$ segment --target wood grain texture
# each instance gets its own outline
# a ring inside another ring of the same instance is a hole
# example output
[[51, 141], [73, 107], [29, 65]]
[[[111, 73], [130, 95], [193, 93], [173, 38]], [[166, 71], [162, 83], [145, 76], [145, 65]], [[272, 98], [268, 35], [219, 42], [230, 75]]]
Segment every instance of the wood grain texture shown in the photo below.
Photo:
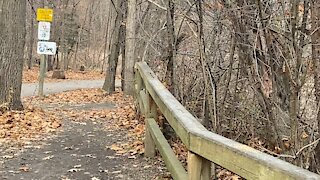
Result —
[[193, 154], [195, 153], [189, 151], [188, 154], [188, 174], [189, 180], [209, 180], [211, 176], [211, 162], [196, 154]]
[[191, 151], [243, 177], [247, 179], [282, 179], [280, 180], [289, 179], [320, 179], [320, 176], [316, 174], [269, 155], [261, 152], [257, 150], [250, 147], [229, 139], [208, 131], [202, 132], [192, 132], [190, 135], [190, 151]]
[[145, 143], [145, 156], [150, 158], [155, 157], [156, 153], [156, 148], [155, 143], [150, 132], [149, 128], [147, 126], [146, 131], [144, 143]]

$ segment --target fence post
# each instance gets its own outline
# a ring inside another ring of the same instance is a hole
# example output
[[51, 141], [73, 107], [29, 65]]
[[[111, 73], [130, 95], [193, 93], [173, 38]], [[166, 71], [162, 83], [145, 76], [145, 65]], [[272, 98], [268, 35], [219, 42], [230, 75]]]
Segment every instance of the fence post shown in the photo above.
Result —
[[200, 156], [189, 151], [188, 154], [188, 172], [189, 180], [209, 180], [211, 175], [211, 162], [204, 158]]
[[[146, 157], [154, 157], [156, 152], [155, 147], [156, 146], [154, 141], [152, 137], [149, 128], [148, 130], [148, 126], [146, 126], [145, 139], [145, 153]], [[147, 119], [150, 118], [151, 118], [150, 112], [151, 110], [150, 100], [150, 96], [147, 90], [146, 89], [144, 96], [143, 101], [145, 113], [145, 121], [149, 120]], [[147, 122], [146, 123], [147, 125]]]
[[[145, 144], [145, 155], [148, 157], [154, 157], [156, 153], [156, 146], [150, 132], [149, 131], [148, 127], [146, 127]], [[156, 122], [158, 117], [157, 111], [157, 107], [155, 103], [149, 93], [147, 91], [147, 95], [149, 100], [148, 107], [149, 107], [146, 111], [146, 120], [145, 118], [146, 122], [148, 118], [153, 118]]]
[[[139, 72], [136, 67], [135, 71], [136, 81], [136, 87], [135, 87], [137, 92], [136, 94], [136, 98], [138, 102], [140, 109], [145, 116], [145, 120], [147, 120], [147, 118], [152, 118], [156, 119], [157, 117], [156, 110], [156, 106], [154, 102], [150, 96], [148, 92], [143, 86], [143, 81]], [[145, 156], [148, 157], [154, 157], [156, 153], [156, 146], [152, 137], [150, 131], [146, 125], [145, 136], [144, 144], [145, 146]]]
[[141, 89], [142, 91], [142, 79], [140, 74], [137, 68], [135, 68], [135, 83], [136, 97], [135, 97], [137, 100], [140, 92]]
[[143, 88], [143, 84], [141, 76], [137, 68], [135, 68], [135, 91], [136, 89], [135, 98], [136, 102], [135, 102], [137, 110], [139, 111], [137, 112], [141, 112], [143, 107], [142, 106], [141, 98], [140, 93]]

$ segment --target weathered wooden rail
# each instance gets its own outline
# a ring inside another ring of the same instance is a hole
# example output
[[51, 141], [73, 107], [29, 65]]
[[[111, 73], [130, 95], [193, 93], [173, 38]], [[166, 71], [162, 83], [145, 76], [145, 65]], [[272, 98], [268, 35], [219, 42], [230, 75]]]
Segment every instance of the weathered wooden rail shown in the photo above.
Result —
[[[297, 179], [320, 179], [320, 176], [316, 174], [286, 162], [242, 144], [209, 131], [200, 124], [197, 119], [182, 106], [157, 78], [154, 73], [145, 62], [138, 62], [135, 66], [135, 86], [137, 93], [136, 99], [139, 104], [141, 112], [145, 114], [146, 120], [145, 155], [151, 157], [155, 155], [155, 148], [159, 151], [174, 179], [183, 180], [209, 180], [211, 175], [211, 162], [219, 165], [247, 179], [270, 179], [274, 180]], [[157, 124], [156, 119], [158, 118], [157, 111], [158, 108], [185, 145], [189, 151], [188, 156], [188, 165], [187, 172], [176, 157]]]

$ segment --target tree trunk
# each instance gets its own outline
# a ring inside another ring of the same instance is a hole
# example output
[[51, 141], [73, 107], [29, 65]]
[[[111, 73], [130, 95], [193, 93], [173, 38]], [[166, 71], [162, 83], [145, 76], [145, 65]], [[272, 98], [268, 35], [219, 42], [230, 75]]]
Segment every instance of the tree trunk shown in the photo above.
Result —
[[[119, 42], [120, 46], [121, 62], [122, 60], [121, 65], [121, 90], [124, 91], [125, 79], [125, 74], [124, 70], [125, 72], [126, 56], [126, 45], [125, 47], [126, 39], [126, 27], [123, 25], [121, 25], [120, 30], [120, 37]], [[124, 19], [125, 19], [124, 15], [123, 18]]]
[[[126, 55], [126, 24], [125, 26], [122, 22], [120, 29], [120, 37], [119, 41], [120, 47], [121, 63], [121, 90], [124, 91], [125, 79], [126, 79], [125, 74]], [[122, 19], [127, 21], [127, 8], [128, 3], [123, 3], [121, 11], [122, 13]], [[117, 69], [120, 69], [118, 66]]]
[[27, 63], [28, 69], [31, 69], [32, 67], [33, 52], [34, 36], [34, 26], [35, 18], [33, 10], [34, 1], [32, 0], [29, 1], [30, 3], [31, 8], [30, 6], [31, 11], [30, 16], [31, 17], [30, 20], [31, 24], [30, 25], [30, 36], [28, 50], [28, 56]]
[[105, 81], [103, 87], [103, 88], [108, 94], [112, 94], [115, 90], [115, 84], [116, 68], [118, 63], [118, 59], [120, 47], [119, 41], [120, 37], [120, 31], [122, 19], [122, 16], [121, 7], [123, 0], [116, 0], [118, 1], [114, 1], [116, 6], [116, 15], [115, 24], [112, 37], [112, 43], [110, 56], [108, 60], [108, 69], [106, 75]]
[[134, 94], [134, 77], [135, 49], [135, 40], [136, 30], [135, 32], [136, 26], [136, 0], [129, 0], [128, 2], [128, 6], [126, 30], [126, 49], [125, 53], [126, 53], [125, 57], [126, 57], [124, 69], [124, 86], [123, 84], [125, 94], [132, 95]]
[[87, 18], [88, 11], [89, 7], [87, 7], [85, 13], [85, 17], [83, 22], [80, 26], [78, 35], [76, 43], [75, 52], [73, 63], [72, 68], [75, 69], [77, 68], [78, 54], [79, 45], [81, 42], [83, 32], [84, 28]]
[[53, 64], [54, 60], [53, 62], [53, 56], [48, 56], [47, 61], [47, 71], [52, 71], [53, 69]]
[[[320, 44], [320, 32], [319, 28], [320, 24], [319, 19], [320, 21], [320, 5], [318, 0], [314, 0], [312, 6], [312, 28], [314, 32], [311, 39], [312, 39], [312, 55], [313, 63], [314, 71], [313, 69], [314, 75], [314, 84], [316, 100], [318, 108], [317, 117], [318, 127], [318, 131], [320, 135], [320, 108], [319, 110], [320, 103]], [[316, 148], [317, 153], [316, 154], [316, 158], [318, 162], [318, 166], [319, 168], [320, 160], [320, 144], [319, 142]]]
[[174, 13], [175, 9], [174, 7], [174, 3], [172, 0], [168, 0], [167, 5], [167, 24], [168, 44], [168, 55], [167, 60], [168, 62], [167, 66], [166, 77], [167, 83], [169, 87], [168, 87], [170, 91], [174, 96], [175, 94], [175, 80], [174, 76], [175, 66], [175, 57], [176, 53], [175, 44], [175, 37], [174, 18]]
[[0, 105], [6, 105], [8, 109], [12, 109], [15, 110], [23, 108], [21, 101], [21, 92], [24, 51], [26, 30], [25, 24], [26, 12], [26, 1], [22, 0], [0, 0], [0, 55]]
[[60, 40], [59, 44], [61, 48], [60, 50], [61, 54], [61, 60], [59, 69], [62, 70], [66, 70], [66, 64], [67, 58], [66, 60], [67, 54], [67, 50], [66, 52], [67, 47], [66, 40], [66, 30], [67, 32], [66, 26], [66, 22], [67, 10], [69, 2], [69, 0], [67, 0], [63, 3], [62, 7], [63, 7], [62, 11], [62, 15], [61, 24], [62, 25], [60, 35]]

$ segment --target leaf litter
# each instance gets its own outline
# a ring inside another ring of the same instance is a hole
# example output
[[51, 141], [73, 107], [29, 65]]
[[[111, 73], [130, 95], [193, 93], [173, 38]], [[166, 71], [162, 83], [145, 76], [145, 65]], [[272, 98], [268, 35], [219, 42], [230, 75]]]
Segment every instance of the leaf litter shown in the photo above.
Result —
[[103, 90], [99, 89], [81, 89], [79, 90], [71, 91], [50, 95], [44, 99], [36, 97], [26, 98], [26, 101], [31, 102], [38, 104], [51, 104], [53, 108], [55, 105], [59, 106], [65, 106], [66, 104], [79, 106], [91, 103], [101, 104], [102, 103], [111, 103], [115, 104], [116, 108], [104, 108], [94, 109], [96, 108], [80, 110], [78, 109], [75, 110], [54, 108], [53, 111], [59, 111], [71, 119], [75, 121], [89, 120], [95, 121], [99, 119], [104, 119], [111, 122], [104, 128], [111, 130], [126, 129], [128, 132], [128, 136], [130, 139], [128, 143], [124, 143], [114, 144], [107, 148], [115, 151], [117, 155], [122, 155], [127, 156], [131, 159], [135, 158], [135, 155], [142, 155], [144, 152], [144, 148], [143, 141], [145, 129], [144, 121], [142, 119], [136, 118], [136, 115], [132, 97], [127, 96], [118, 90], [113, 95], [107, 95]]
[[[81, 89], [80, 90], [70, 91], [50, 95], [45, 98], [29, 97], [24, 99], [25, 103], [28, 103], [38, 107], [45, 107], [50, 112], [59, 115], [59, 118], [70, 120], [80, 124], [86, 125], [86, 121], [90, 120], [95, 123], [105, 122], [105, 129], [112, 132], [113, 131], [117, 132], [118, 130], [125, 131], [126, 140], [119, 142], [117, 141], [110, 144], [106, 144], [106, 148], [115, 151], [115, 157], [111, 156], [105, 157], [109, 159], [114, 159], [124, 157], [132, 160], [142, 156], [145, 150], [143, 141], [144, 141], [145, 126], [143, 118], [136, 115], [136, 112], [132, 97], [124, 95], [121, 91], [117, 90], [114, 94], [110, 95], [106, 94], [102, 89]], [[158, 159], [154, 164], [161, 173], [156, 176], [167, 179], [171, 179], [167, 172], [166, 168], [162, 168], [163, 162], [159, 156]], [[68, 172], [78, 172], [80, 168], [71, 168]], [[115, 106], [111, 107], [100, 108], [106, 104], [112, 104]], [[92, 108], [85, 108], [88, 104]], [[100, 106], [97, 108], [91, 104]], [[77, 107], [74, 109], [69, 107]]]
[[[61, 119], [72, 120], [80, 124], [87, 125], [87, 120], [91, 120], [95, 123], [105, 125], [105, 130], [117, 132], [119, 130], [127, 132], [125, 140], [121, 142], [113, 144], [119, 147], [116, 157], [111, 156], [105, 157], [109, 159], [118, 159], [122, 158], [135, 159], [141, 156], [144, 152], [143, 140], [145, 128], [144, 121], [136, 116], [132, 98], [125, 96], [122, 92], [118, 91], [112, 95], [108, 95], [99, 89], [91, 89], [89, 90], [80, 90], [61, 93], [48, 96], [46, 98], [28, 97], [23, 99], [25, 106], [25, 110], [21, 111], [12, 111], [0, 114], [0, 124], [1, 130], [4, 130], [3, 136], [0, 140], [2, 142], [19, 142], [25, 145], [30, 145], [31, 141], [40, 139], [44, 139], [43, 135], [54, 133], [63, 125]], [[93, 107], [88, 109], [87, 108], [81, 109], [82, 105], [89, 104], [97, 104], [112, 103], [116, 106], [112, 108], [97, 108]], [[80, 171], [84, 171], [84, 169], [76, 165], [68, 168], [64, 171], [71, 173], [75, 173]], [[51, 151], [45, 151], [46, 156], [41, 158], [45, 162], [57, 157], [51, 155]], [[17, 168], [17, 173], [30, 171], [26, 165], [22, 169]], [[79, 109], [69, 109], [67, 105], [64, 109], [65, 104], [72, 106], [76, 105], [80, 107]], [[89, 154], [79, 156], [92, 158], [96, 158], [96, 156]], [[161, 170], [153, 179], [162, 176], [164, 172]], [[141, 160], [138, 160], [134, 168], [144, 167], [139, 164]], [[12, 156], [7, 155], [7, 159], [16, 157], [16, 155]], [[153, 165], [158, 170], [159, 162]], [[74, 149], [72, 147], [67, 147], [66, 151]], [[94, 138], [89, 132], [86, 136]], [[52, 108], [45, 108], [48, 104]], [[105, 145], [109, 149], [111, 144]], [[119, 178], [124, 176], [119, 174]], [[120, 173], [125, 173], [125, 171], [121, 171]], [[3, 126], [7, 128], [2, 128]]]
[[20, 144], [20, 145], [24, 144], [28, 144], [30, 139], [39, 138], [43, 135], [48, 133], [52, 133], [56, 131], [62, 125], [60, 119], [53, 113], [46, 111], [42, 109], [31, 106], [26, 106], [23, 111], [8, 111], [0, 114], [0, 144]]

